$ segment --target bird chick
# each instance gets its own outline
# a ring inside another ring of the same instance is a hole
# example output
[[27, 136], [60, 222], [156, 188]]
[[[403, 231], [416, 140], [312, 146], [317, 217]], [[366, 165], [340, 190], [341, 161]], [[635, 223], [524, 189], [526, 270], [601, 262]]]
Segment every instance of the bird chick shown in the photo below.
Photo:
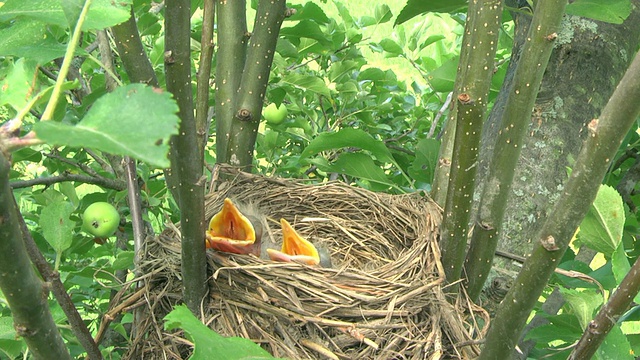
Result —
[[266, 249], [271, 260], [275, 261], [290, 262], [296, 262], [311, 265], [319, 265], [323, 267], [331, 267], [331, 261], [327, 249], [319, 249], [310, 242], [297, 233], [293, 227], [285, 219], [281, 219], [280, 222], [282, 227], [283, 237], [283, 243], [280, 251], [273, 249]]
[[238, 254], [249, 254], [260, 255], [260, 247], [262, 235], [262, 227], [260, 221], [254, 214], [250, 214], [245, 209], [242, 213], [231, 199], [226, 198], [221, 211], [214, 215], [210, 221], [209, 227], [206, 233], [206, 248], [212, 248], [219, 251]]

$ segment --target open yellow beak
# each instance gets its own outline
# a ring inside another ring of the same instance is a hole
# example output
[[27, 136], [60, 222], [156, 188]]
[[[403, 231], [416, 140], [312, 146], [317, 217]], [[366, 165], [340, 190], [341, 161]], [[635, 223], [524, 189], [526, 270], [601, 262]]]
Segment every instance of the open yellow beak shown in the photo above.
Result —
[[275, 261], [303, 263], [309, 265], [318, 265], [320, 262], [320, 257], [318, 251], [314, 245], [299, 235], [285, 219], [280, 219], [283, 233], [283, 243], [281, 251], [273, 249], [267, 249], [270, 259]]
[[259, 247], [255, 246], [256, 240], [256, 233], [250, 220], [241, 213], [230, 199], [226, 197], [221, 211], [214, 215], [210, 221], [209, 228], [206, 232], [206, 248], [212, 248], [219, 251], [238, 254], [254, 254], [259, 255]]

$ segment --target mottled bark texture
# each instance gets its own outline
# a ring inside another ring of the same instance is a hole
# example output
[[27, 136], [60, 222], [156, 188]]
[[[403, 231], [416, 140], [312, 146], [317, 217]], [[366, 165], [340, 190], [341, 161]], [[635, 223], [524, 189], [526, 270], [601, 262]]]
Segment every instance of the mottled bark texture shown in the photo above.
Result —
[[[630, 63], [640, 38], [640, 0], [633, 0], [634, 8], [632, 13], [622, 25], [609, 24], [572, 16], [565, 16], [534, 108], [529, 129], [517, 168], [504, 222], [503, 232], [498, 245], [498, 249], [521, 255], [529, 254], [531, 247], [531, 240], [559, 195], [567, 178], [567, 167], [571, 167], [587, 135], [585, 129], [588, 122], [598, 116]], [[499, 122], [505, 101], [501, 96], [497, 101], [483, 130], [483, 144], [481, 148], [481, 173], [486, 175], [486, 159], [490, 158], [492, 142], [500, 128]], [[526, 33], [517, 29], [515, 47], [520, 46]], [[519, 15], [518, 27], [529, 24], [526, 15]], [[501, 92], [507, 94], [511, 83], [508, 76]], [[514, 48], [514, 58], [516, 61], [520, 48]]]

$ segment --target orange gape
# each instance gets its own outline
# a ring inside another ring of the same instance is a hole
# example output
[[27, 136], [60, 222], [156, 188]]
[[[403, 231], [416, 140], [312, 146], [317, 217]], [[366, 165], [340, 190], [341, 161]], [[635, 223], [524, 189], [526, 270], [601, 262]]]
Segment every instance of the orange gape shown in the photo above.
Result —
[[241, 213], [230, 199], [226, 198], [221, 211], [212, 217], [206, 235], [206, 247], [225, 252], [240, 254], [259, 254], [259, 244], [256, 244], [256, 234], [253, 226], [250, 220]]
[[320, 262], [320, 257], [318, 252], [314, 245], [299, 235], [285, 219], [280, 219], [283, 233], [283, 243], [281, 251], [273, 249], [267, 249], [270, 258], [275, 261], [292, 262], [297, 262], [309, 265], [318, 265]]

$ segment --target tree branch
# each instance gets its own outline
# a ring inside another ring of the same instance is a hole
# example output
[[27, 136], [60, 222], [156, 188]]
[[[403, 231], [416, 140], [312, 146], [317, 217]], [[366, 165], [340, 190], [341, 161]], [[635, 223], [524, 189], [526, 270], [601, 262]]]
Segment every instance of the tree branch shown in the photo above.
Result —
[[[559, 199], [539, 232], [532, 252], [503, 302], [487, 335], [485, 346], [479, 359], [508, 358], [512, 353], [516, 343], [533, 307], [565, 252], [576, 229], [592, 204], [609, 165], [624, 137], [640, 113], [640, 55], [637, 54], [634, 60], [603, 110], [599, 119], [593, 119], [588, 126], [589, 135], [577, 159], [573, 170]], [[544, 0], [538, 4], [537, 10], [545, 4]]]
[[[49, 264], [38, 248], [22, 216], [19, 216], [19, 223], [26, 250], [32, 262], [42, 277], [51, 287], [53, 293], [61, 308], [67, 317], [72, 330], [74, 334], [87, 353], [88, 358], [92, 360], [97, 360], [104, 359], [98, 346], [92, 337], [84, 321], [78, 312], [71, 298], [67, 292], [64, 285], [60, 279], [60, 274], [56, 271], [52, 270]], [[14, 197], [14, 206], [17, 206]]]
[[217, 0], [216, 10], [217, 14], [217, 33], [218, 47], [216, 59], [216, 102], [215, 106], [216, 120], [216, 158], [218, 163], [224, 163], [228, 162], [229, 155], [227, 155], [229, 143], [231, 136], [231, 127], [236, 107], [237, 94], [246, 60], [246, 50], [248, 38], [246, 15], [246, 0], [229, 1], [223, 0]]
[[640, 290], [640, 258], [638, 258], [609, 300], [600, 310], [593, 320], [589, 323], [583, 335], [568, 358], [568, 360], [589, 359], [593, 356], [600, 345], [614, 325], [619, 317], [626, 311], [633, 300]]
[[481, 0], [469, 3], [468, 14], [463, 43], [473, 44], [476, 51], [468, 54], [468, 61], [462, 62], [464, 70], [460, 69], [462, 75], [457, 79], [455, 99], [456, 105], [451, 118], [456, 120], [455, 140], [451, 168], [445, 202], [443, 224], [441, 230], [442, 261], [447, 279], [451, 284], [460, 278], [466, 251], [468, 227], [474, 189], [474, 183], [482, 125], [485, 116], [499, 34], [503, 4], [503, 0]]
[[482, 192], [475, 226], [465, 264], [466, 273], [474, 275], [468, 278], [466, 284], [468, 294], [473, 300], [477, 299], [488, 276], [499, 237], [505, 210], [513, 179], [517, 162], [520, 156], [523, 140], [530, 121], [530, 116], [551, 54], [567, 1], [540, 1], [537, 6], [529, 30], [528, 38], [514, 76], [514, 83], [505, 106], [500, 132], [496, 140], [487, 179]]
[[206, 299], [206, 257], [204, 236], [205, 232], [204, 205], [204, 186], [203, 169], [204, 163], [203, 150], [198, 147], [197, 125], [194, 118], [191, 82], [190, 33], [190, 1], [178, 0], [167, 0], [165, 12], [165, 65], [167, 90], [171, 92], [179, 107], [179, 116], [181, 120], [178, 134], [172, 138], [170, 156], [172, 173], [178, 177], [179, 183], [178, 190], [181, 221], [182, 259], [182, 273], [184, 297], [185, 303], [194, 314], [199, 314], [201, 302]]
[[196, 130], [198, 141], [197, 147], [203, 151], [206, 145], [209, 131], [209, 97], [211, 73], [212, 61], [214, 46], [213, 38], [215, 9], [215, 0], [204, 0], [204, 4], [201, 43], [200, 66], [197, 73], [196, 117]]
[[221, 159], [233, 165], [243, 167], [249, 171], [253, 161], [253, 156], [265, 93], [268, 82], [276, 45], [280, 28], [286, 15], [286, 0], [259, 1], [254, 24], [254, 31], [251, 37], [246, 57], [252, 61], [246, 61], [238, 91], [237, 107], [231, 126], [230, 137], [227, 149], [227, 158]]
[[55, 176], [37, 178], [29, 180], [10, 181], [10, 185], [13, 189], [24, 188], [39, 185], [49, 186], [58, 183], [72, 181], [96, 185], [102, 187], [119, 191], [126, 189], [126, 184], [124, 181], [116, 179], [109, 179], [102, 177], [95, 177], [86, 175], [66, 173]]
[[25, 248], [19, 221], [20, 217], [9, 182], [10, 163], [0, 151], [0, 240], [0, 289], [4, 295], [13, 315], [14, 325], [17, 334], [23, 337], [35, 359], [71, 359], [70, 355], [52, 317], [47, 303], [48, 291], [33, 269]]

